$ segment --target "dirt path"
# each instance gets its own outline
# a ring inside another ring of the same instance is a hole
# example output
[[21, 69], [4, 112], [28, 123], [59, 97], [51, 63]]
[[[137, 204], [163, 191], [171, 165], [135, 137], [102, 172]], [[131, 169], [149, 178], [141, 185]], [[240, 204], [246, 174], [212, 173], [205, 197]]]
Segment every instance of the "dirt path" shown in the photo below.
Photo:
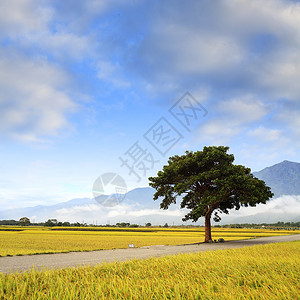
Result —
[[31, 255], [7, 257], [0, 257], [0, 272], [7, 273], [15, 271], [13, 270], [22, 271], [28, 270], [34, 267], [37, 269], [48, 268], [56, 268], [73, 267], [81, 265], [91, 265], [100, 264], [104, 262], [124, 261], [136, 258], [139, 259], [143, 259], [155, 256], [156, 257], [175, 254], [193, 252], [223, 249], [233, 248], [237, 248], [262, 244], [300, 240], [300, 235], [290, 235], [286, 236], [283, 236], [260, 238], [248, 240], [232, 241], [220, 243], [203, 244], [205, 243], [173, 246], [165, 246], [161, 245], [136, 248], [121, 249], [84, 252], [76, 252], [52, 254]]

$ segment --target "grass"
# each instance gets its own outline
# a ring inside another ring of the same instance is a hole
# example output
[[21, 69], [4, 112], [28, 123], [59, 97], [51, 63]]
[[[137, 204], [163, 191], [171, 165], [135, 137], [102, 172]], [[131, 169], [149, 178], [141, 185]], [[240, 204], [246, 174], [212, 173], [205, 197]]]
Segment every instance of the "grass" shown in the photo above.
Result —
[[[83, 228], [79, 231], [78, 228], [64, 228], [65, 230], [53, 230], [43, 227], [22, 227], [22, 231], [0, 231], [0, 256], [51, 253], [60, 253], [74, 251], [89, 251], [106, 249], [127, 248], [129, 244], [133, 244], [137, 247], [164, 244], [162, 245], [172, 245], [196, 243], [204, 241], [204, 228], [184, 228], [139, 228], [135, 230], [131, 228], [127, 230], [126, 229], [118, 230], [118, 228], [95, 228], [99, 231], [91, 231], [92, 228]], [[273, 236], [286, 234], [299, 233], [300, 231], [279, 231], [264, 229], [259, 230], [255, 229], [230, 229], [214, 228], [212, 232], [213, 239], [217, 239], [222, 238], [226, 241], [230, 240], [247, 239], [257, 237]], [[4, 227], [7, 229], [19, 229], [15, 227]]]
[[172, 256], [142, 260], [134, 260], [123, 263], [119, 262], [92, 267], [66, 268], [67, 269], [37, 271], [33, 269], [29, 272], [6, 274], [0, 274], [0, 299], [137, 299], [248, 299], [299, 299], [300, 291], [299, 281], [300, 277], [300, 241], [283, 243], [256, 246], [238, 249], [222, 250]]

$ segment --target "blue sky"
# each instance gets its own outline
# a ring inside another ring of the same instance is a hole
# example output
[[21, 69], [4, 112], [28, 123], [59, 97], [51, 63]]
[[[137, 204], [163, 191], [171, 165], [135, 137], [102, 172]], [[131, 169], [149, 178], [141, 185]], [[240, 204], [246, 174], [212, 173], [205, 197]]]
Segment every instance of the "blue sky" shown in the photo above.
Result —
[[[155, 175], [173, 154], [183, 154], [185, 150], [200, 150], [206, 145], [228, 145], [236, 158], [236, 163], [245, 165], [256, 171], [284, 160], [300, 161], [300, 2], [287, 0], [147, 1], [96, 0], [84, 1], [1, 0], [0, 5], [0, 201], [2, 208], [51, 204], [79, 197], [92, 197], [93, 184], [97, 177], [108, 172], [120, 174], [126, 182], [128, 190], [148, 185], [147, 177]], [[204, 108], [190, 128], [183, 127], [168, 110], [188, 91], [198, 106]], [[169, 149], [159, 152], [145, 138], [146, 133], [152, 134], [151, 129], [162, 117], [181, 138]], [[144, 161], [151, 165], [145, 173], [135, 165], [135, 171], [140, 172], [140, 180], [121, 162], [137, 143], [144, 151]]]

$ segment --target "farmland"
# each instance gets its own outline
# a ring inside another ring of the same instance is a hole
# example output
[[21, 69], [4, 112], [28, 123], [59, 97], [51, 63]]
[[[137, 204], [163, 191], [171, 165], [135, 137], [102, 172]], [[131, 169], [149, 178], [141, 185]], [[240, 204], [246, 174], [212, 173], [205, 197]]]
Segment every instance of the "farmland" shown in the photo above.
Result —
[[[104, 227], [68, 228], [58, 228], [61, 230], [55, 230], [45, 227], [24, 227], [0, 226], [0, 256], [20, 255], [46, 253], [54, 253], [76, 251], [89, 251], [106, 249], [127, 248], [129, 244], [133, 244], [137, 247], [156, 245], [174, 245], [204, 242], [204, 228], [161, 228], [161, 227], [121, 229], [113, 227], [112, 228]], [[263, 229], [230, 229], [214, 228], [212, 232], [213, 239], [224, 238], [226, 241], [243, 239], [299, 233], [300, 231], [277, 230]]]
[[118, 262], [94, 267], [89, 266], [85, 267], [38, 271], [34, 270], [22, 273], [0, 274], [0, 299], [7, 299], [142, 299], [298, 299], [300, 292], [299, 282], [300, 276], [300, 241], [283, 243], [256, 246], [238, 249], [222, 250], [185, 254], [140, 260], [134, 260], [122, 263]]

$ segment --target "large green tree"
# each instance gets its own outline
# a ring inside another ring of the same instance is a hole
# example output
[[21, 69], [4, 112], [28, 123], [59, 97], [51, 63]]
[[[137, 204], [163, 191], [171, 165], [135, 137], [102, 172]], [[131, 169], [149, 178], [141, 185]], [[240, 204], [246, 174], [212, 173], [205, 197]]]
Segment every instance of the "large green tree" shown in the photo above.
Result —
[[183, 221], [191, 220], [195, 222], [201, 217], [205, 217], [205, 242], [211, 241], [211, 216], [213, 215], [215, 221], [221, 221], [219, 213], [224, 213], [228, 214], [230, 209], [235, 208], [237, 211], [242, 206], [255, 206], [260, 203], [266, 203], [273, 195], [269, 187], [266, 186], [264, 181], [260, 180], [252, 175], [250, 169], [240, 165], [233, 165], [234, 158], [234, 154], [228, 154], [229, 147], [219, 146], [212, 146], [208, 147], [204, 147], [202, 151], [193, 152], [191, 151], [186, 151], [185, 155], [180, 156], [176, 155], [169, 158], [168, 164], [163, 167], [163, 170], [158, 172], [157, 177], [149, 177], [149, 185], [157, 190], [154, 196], [154, 201], [162, 196], [162, 201], [160, 205], [161, 209], [168, 209], [171, 203], [176, 203], [177, 196], [182, 196], [181, 208], [186, 208], [190, 210], [188, 214], [183, 218]]

